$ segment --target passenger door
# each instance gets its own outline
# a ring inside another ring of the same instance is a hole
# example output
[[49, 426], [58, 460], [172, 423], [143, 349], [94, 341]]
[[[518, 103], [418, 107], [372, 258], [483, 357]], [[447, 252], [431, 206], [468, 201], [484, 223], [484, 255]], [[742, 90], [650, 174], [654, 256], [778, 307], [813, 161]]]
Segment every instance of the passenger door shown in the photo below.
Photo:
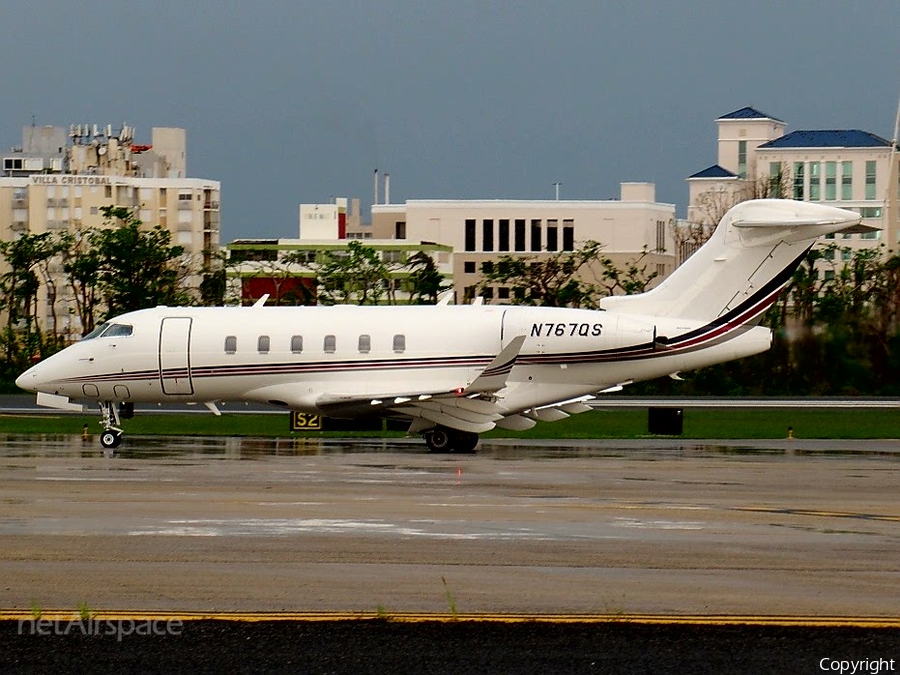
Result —
[[159, 370], [162, 389], [163, 393], [169, 395], [192, 395], [193, 391], [190, 366], [190, 344], [192, 319], [188, 317], [168, 317], [162, 319], [160, 331], [159, 350]]

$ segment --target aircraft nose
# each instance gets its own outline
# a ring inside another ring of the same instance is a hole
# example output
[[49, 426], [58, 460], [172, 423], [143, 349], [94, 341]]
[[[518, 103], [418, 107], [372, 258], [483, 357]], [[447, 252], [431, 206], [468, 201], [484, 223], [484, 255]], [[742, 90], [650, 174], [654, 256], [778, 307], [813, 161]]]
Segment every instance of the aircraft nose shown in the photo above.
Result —
[[38, 366], [33, 366], [19, 376], [15, 381], [16, 386], [24, 390], [36, 393], [39, 382], [37, 375]]

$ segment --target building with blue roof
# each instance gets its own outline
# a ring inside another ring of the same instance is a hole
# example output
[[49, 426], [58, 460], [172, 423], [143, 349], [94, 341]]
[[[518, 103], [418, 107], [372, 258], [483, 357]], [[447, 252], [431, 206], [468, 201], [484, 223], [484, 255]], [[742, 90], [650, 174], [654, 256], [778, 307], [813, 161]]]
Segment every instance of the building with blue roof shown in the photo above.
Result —
[[896, 249], [900, 240], [897, 203], [900, 199], [899, 168], [900, 154], [892, 152], [892, 143], [875, 133], [858, 129], [799, 130], [786, 133], [786, 122], [748, 106], [717, 117], [718, 155], [716, 163], [687, 177], [689, 191], [688, 222], [711, 229], [732, 204], [751, 198], [779, 197], [830, 204], [858, 212], [863, 216], [863, 224], [881, 230], [837, 235], [841, 245], [841, 255], [849, 258], [853, 249], [885, 244]]

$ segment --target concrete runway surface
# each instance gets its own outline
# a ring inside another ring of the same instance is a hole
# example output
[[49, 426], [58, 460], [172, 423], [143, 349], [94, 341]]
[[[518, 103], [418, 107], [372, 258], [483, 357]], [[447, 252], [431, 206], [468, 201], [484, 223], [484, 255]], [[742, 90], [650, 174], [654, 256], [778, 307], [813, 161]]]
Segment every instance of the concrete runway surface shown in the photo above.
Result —
[[70, 437], [0, 436], [0, 608], [192, 611], [286, 611], [518, 613], [791, 615], [896, 617], [900, 612], [900, 441], [760, 441], [748, 442], [608, 441], [485, 443], [476, 455], [429, 455], [418, 441], [327, 441], [129, 437], [116, 456], [108, 456], [93, 442]]

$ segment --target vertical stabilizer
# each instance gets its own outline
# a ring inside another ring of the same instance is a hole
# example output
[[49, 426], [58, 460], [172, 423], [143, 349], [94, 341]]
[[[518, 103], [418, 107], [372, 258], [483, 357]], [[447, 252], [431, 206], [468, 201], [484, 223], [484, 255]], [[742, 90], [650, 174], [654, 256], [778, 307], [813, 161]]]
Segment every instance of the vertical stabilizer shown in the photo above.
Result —
[[702, 321], [711, 321], [728, 314], [739, 311], [749, 319], [765, 310], [789, 279], [817, 237], [852, 227], [860, 221], [860, 214], [830, 206], [791, 200], [763, 199], [739, 203], [727, 212], [708, 241], [659, 286], [644, 294], [604, 298], [601, 302], [601, 308], [620, 313], [676, 317]]

